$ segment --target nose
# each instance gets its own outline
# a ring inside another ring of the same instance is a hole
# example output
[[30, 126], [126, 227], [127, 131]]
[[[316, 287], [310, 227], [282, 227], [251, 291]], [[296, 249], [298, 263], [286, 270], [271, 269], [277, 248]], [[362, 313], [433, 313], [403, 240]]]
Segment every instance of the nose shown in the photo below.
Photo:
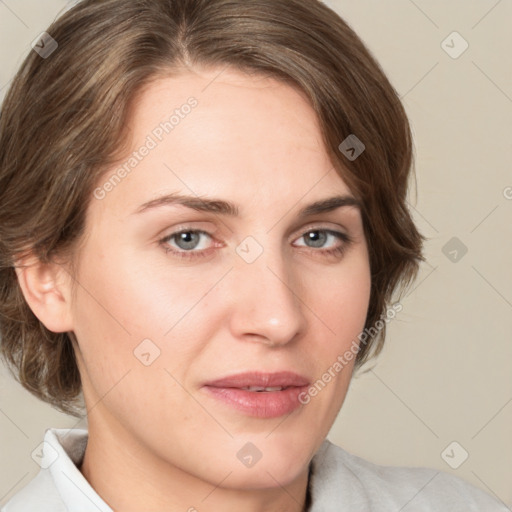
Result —
[[237, 262], [231, 274], [231, 305], [230, 327], [233, 336], [237, 339], [262, 343], [272, 346], [283, 346], [304, 332], [306, 325], [306, 319], [304, 315], [304, 301], [301, 296], [302, 292], [298, 287], [300, 281], [294, 276], [293, 267], [289, 262], [285, 261], [279, 250], [272, 253], [268, 250], [264, 250], [262, 254], [253, 263], [248, 263], [242, 259]]

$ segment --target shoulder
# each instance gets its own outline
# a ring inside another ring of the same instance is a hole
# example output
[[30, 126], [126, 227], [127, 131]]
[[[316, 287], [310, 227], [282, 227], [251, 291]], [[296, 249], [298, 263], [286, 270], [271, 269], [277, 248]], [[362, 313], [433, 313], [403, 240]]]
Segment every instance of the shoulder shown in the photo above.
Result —
[[360, 506], [360, 510], [370, 511], [407, 510], [440, 512], [444, 511], [457, 512], [510, 512], [509, 508], [495, 498], [480, 489], [460, 478], [444, 472], [427, 468], [378, 465], [350, 453], [326, 439], [313, 459], [311, 480], [313, 504], [321, 503], [323, 508], [311, 508], [312, 512], [319, 510], [330, 510], [326, 507], [330, 503], [344, 504], [348, 507]]
[[41, 469], [38, 474], [17, 493], [1, 508], [0, 512], [43, 512], [47, 511], [58, 512], [67, 512], [67, 508], [65, 507], [49, 472]]
[[[86, 494], [90, 487], [78, 470], [75, 464], [83, 454], [87, 440], [87, 431], [82, 429], [64, 429], [48, 428], [45, 433], [41, 451], [40, 469], [36, 476], [31, 480], [19, 491], [1, 508], [0, 512], [67, 512], [69, 501], [76, 502], [86, 499], [82, 494]], [[98, 510], [110, 510], [106, 507], [102, 509], [98, 506]]]

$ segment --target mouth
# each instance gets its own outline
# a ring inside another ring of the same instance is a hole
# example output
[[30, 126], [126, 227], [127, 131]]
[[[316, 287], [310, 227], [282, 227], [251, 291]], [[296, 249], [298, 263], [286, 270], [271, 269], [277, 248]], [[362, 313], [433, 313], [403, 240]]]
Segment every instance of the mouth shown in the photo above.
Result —
[[202, 389], [212, 398], [237, 411], [250, 416], [260, 418], [273, 418], [288, 414], [300, 407], [301, 403], [298, 398], [301, 393], [307, 390], [309, 383], [309, 379], [293, 372], [284, 371], [275, 373], [247, 372], [215, 380], [204, 384]]
[[281, 391], [285, 389], [289, 389], [290, 386], [284, 387], [279, 386], [271, 387], [247, 386], [249, 387], [236, 388], [238, 389], [250, 391], [255, 392], [268, 392]]
[[[241, 373], [217, 379], [213, 381], [206, 382], [205, 385], [215, 387], [221, 387], [225, 388], [229, 387], [242, 389], [243, 388], [259, 388], [263, 389], [276, 388], [299, 387], [309, 385], [309, 378], [292, 371], [282, 371], [269, 373], [258, 371], [248, 371]], [[260, 389], [254, 389], [254, 391], [259, 391]]]

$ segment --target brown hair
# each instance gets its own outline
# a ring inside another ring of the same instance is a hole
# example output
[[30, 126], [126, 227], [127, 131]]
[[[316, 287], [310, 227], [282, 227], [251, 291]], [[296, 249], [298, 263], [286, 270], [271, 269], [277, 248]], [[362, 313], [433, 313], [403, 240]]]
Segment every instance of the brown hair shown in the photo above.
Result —
[[[197, 67], [227, 67], [276, 78], [304, 91], [317, 113], [326, 147], [335, 169], [363, 205], [363, 221], [369, 249], [372, 284], [365, 329], [372, 329], [390, 305], [395, 289], [403, 290], [415, 279], [422, 258], [422, 235], [417, 231], [406, 204], [408, 181], [413, 161], [412, 137], [407, 117], [397, 94], [380, 67], [358, 36], [336, 13], [318, 0], [85, 0], [63, 14], [47, 31], [59, 46], [49, 55], [41, 56], [34, 50], [29, 53], [14, 79], [3, 104], [0, 121], [0, 351], [16, 378], [32, 393], [61, 411], [79, 416], [80, 379], [71, 342], [73, 333], [54, 333], [45, 328], [25, 302], [14, 267], [21, 254], [32, 253], [43, 262], [51, 262], [56, 256], [75, 257], [83, 233], [85, 214], [95, 186], [119, 154], [130, 107], [136, 95], [155, 78]], [[360, 344], [355, 369], [381, 351], [385, 336], [385, 325]], [[355, 135], [366, 147], [355, 160], [338, 148], [349, 135]]]

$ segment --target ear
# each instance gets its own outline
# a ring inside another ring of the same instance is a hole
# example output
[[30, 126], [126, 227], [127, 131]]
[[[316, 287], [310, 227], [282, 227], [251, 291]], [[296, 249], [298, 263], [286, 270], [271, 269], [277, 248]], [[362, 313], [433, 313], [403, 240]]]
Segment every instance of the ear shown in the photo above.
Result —
[[71, 311], [71, 287], [72, 277], [62, 264], [54, 263], [42, 263], [36, 256], [28, 255], [17, 261], [15, 268], [20, 286], [26, 301], [34, 314], [45, 326], [49, 330], [54, 333], [73, 331]]

